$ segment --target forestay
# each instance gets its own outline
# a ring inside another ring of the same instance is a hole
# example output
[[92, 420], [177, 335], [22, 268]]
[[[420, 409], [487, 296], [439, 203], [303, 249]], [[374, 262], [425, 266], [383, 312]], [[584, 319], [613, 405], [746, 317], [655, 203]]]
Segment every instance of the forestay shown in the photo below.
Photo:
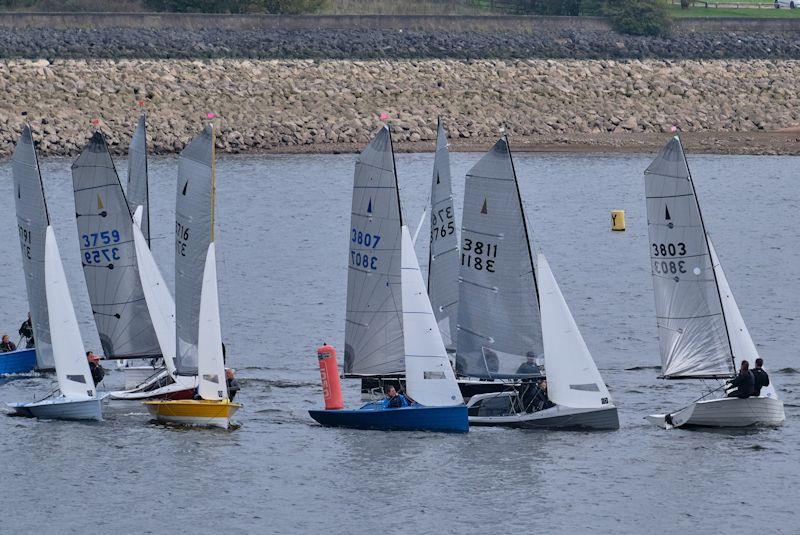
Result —
[[131, 214], [135, 212], [138, 206], [143, 206], [143, 214], [140, 227], [149, 247], [150, 241], [150, 225], [149, 192], [146, 145], [146, 117], [143, 113], [139, 119], [138, 124], [131, 141], [128, 153], [128, 172], [127, 197]]
[[453, 201], [447, 135], [440, 119], [438, 126], [437, 142], [433, 173], [431, 194], [430, 237], [428, 285], [428, 294], [446, 347], [451, 348], [455, 346], [455, 341], [457, 322], [459, 255], [459, 249]]
[[206, 255], [212, 239], [213, 228], [214, 136], [213, 127], [210, 123], [182, 152], [179, 160], [176, 208], [175, 249], [176, 358], [176, 370], [179, 375], [197, 375], [198, 334], [201, 293]]
[[546, 363], [548, 390], [548, 397], [557, 405], [576, 408], [597, 408], [610, 405], [611, 397], [569, 309], [544, 255], [538, 254], [538, 279], [542, 321], [542, 328], [544, 351], [547, 356]]
[[46, 232], [45, 275], [46, 298], [49, 306], [48, 311], [56, 372], [60, 391], [65, 397], [73, 399], [91, 399], [96, 397], [95, 387], [84, 351], [84, 347], [59, 251], [52, 228], [48, 226]]
[[458, 372], [464, 375], [479, 377], [514, 377], [530, 351], [542, 357], [542, 339], [538, 300], [529, 239], [511, 155], [505, 138], [501, 138], [489, 152], [468, 172], [466, 179], [461, 242], [457, 352]]
[[411, 237], [407, 227], [402, 226], [402, 275], [403, 329], [407, 392], [414, 401], [424, 406], [447, 406], [463, 404], [463, 400], [451, 365], [426, 291]]
[[79, 243], [83, 269], [93, 314], [104, 353], [109, 358], [153, 357], [162, 355], [141, 286], [132, 231], [131, 213], [103, 135], [97, 130], [88, 144], [72, 166], [73, 185]]
[[14, 184], [14, 196], [22, 261], [32, 325], [36, 347], [37, 369], [50, 369], [54, 367], [45, 285], [45, 253], [46, 231], [50, 223], [37, 156], [32, 137], [30, 126], [25, 123], [12, 157], [12, 172]]
[[348, 273], [344, 372], [351, 375], [399, 374], [405, 370], [403, 343], [401, 281], [401, 241], [400, 237], [401, 217], [399, 196], [389, 126], [382, 128], [357, 159], [355, 168], [349, 240]]
[[228, 398], [228, 394], [222, 349], [222, 342], [216, 267], [215, 245], [212, 241], [208, 248], [204, 266], [199, 317], [198, 358], [198, 377], [199, 381], [198, 392], [201, 397], [206, 400], [222, 400]]
[[645, 180], [651, 264], [662, 362], [662, 374], [667, 377], [707, 377], [731, 375], [734, 371], [730, 345], [715, 275], [711, 262], [705, 230], [691, 177], [680, 140], [677, 136], [669, 141], [645, 172]]

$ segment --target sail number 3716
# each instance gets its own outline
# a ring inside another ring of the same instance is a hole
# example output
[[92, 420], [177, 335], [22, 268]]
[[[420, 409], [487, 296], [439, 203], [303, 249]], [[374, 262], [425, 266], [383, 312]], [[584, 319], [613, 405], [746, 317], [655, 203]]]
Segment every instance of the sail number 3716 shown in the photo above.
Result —
[[[377, 270], [378, 266], [378, 257], [370, 254], [367, 252], [357, 251], [351, 248], [350, 253], [350, 260], [352, 265], [364, 269]], [[351, 243], [373, 250], [377, 248], [377, 246], [381, 239], [379, 235], [364, 232], [355, 228], [351, 228]]]

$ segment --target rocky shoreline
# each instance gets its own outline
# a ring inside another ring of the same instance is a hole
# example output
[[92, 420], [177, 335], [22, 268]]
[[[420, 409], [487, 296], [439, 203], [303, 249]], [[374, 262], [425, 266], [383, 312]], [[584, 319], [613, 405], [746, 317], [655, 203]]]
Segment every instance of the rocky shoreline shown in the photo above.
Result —
[[246, 60], [0, 60], [0, 88], [7, 97], [0, 102], [0, 155], [8, 157], [17, 138], [23, 110], [28, 112], [42, 155], [75, 155], [81, 150], [92, 130], [91, 120], [98, 118], [114, 152], [125, 153], [139, 110], [137, 100], [143, 100], [149, 116], [150, 151], [157, 153], [176, 153], [199, 129], [208, 111], [221, 116], [220, 150], [227, 153], [252, 152], [332, 152], [358, 150], [382, 123], [383, 113], [394, 126], [394, 136], [400, 150], [431, 150], [437, 114], [446, 120], [455, 150], [481, 150], [504, 129], [520, 150], [653, 151], [675, 125], [686, 135], [691, 151], [761, 154], [800, 154], [800, 99], [794, 81], [800, 79], [800, 61], [784, 60], [495, 60]]

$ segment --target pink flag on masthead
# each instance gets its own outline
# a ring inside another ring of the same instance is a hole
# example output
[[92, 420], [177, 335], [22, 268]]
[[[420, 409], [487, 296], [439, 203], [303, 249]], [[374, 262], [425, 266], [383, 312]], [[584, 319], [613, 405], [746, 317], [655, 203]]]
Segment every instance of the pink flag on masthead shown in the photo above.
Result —
[[207, 114], [207, 118], [210, 119], [216, 118], [217, 116], [216, 114], [212, 112], [208, 112]]
[[380, 120], [387, 120], [389, 117], [388, 113], [384, 112], [383, 111], [380, 115]]

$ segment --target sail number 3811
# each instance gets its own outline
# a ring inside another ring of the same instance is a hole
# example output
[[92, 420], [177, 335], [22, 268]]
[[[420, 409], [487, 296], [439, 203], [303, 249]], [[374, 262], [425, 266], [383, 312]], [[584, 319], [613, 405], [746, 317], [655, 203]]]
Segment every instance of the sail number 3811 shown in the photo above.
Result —
[[480, 271], [484, 270], [493, 273], [495, 272], [495, 259], [497, 255], [497, 245], [481, 241], [474, 241], [469, 238], [464, 238], [462, 246], [461, 265]]
[[[365, 252], [358, 251], [351, 249], [350, 254], [350, 260], [352, 265], [361, 268], [373, 270], [377, 270], [378, 266], [378, 257]], [[351, 243], [370, 249], [375, 249], [382, 238], [378, 235], [364, 232], [355, 228], [351, 228]]]

